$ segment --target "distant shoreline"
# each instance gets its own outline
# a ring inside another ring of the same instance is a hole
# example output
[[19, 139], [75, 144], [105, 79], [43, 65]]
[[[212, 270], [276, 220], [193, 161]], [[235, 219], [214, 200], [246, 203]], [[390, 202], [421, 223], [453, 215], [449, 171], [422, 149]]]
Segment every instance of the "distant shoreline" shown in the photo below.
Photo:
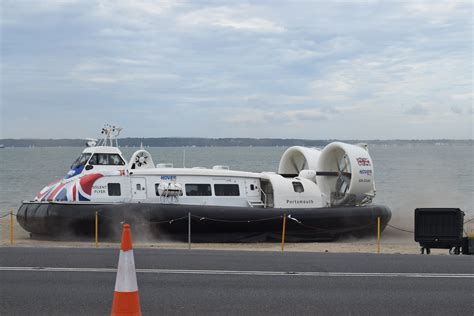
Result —
[[[122, 138], [118, 140], [120, 147], [138, 147], [142, 144], [147, 147], [284, 147], [295, 146], [318, 147], [323, 147], [329, 143], [339, 140], [318, 140], [296, 139], [264, 138], [195, 138], [163, 137], [161, 138]], [[0, 143], [6, 147], [84, 147], [86, 142], [84, 139], [0, 139]], [[366, 143], [370, 145], [474, 145], [474, 140], [470, 139], [461, 140], [443, 139], [417, 140], [401, 140], [396, 139], [392, 140], [340, 140], [349, 143]]]

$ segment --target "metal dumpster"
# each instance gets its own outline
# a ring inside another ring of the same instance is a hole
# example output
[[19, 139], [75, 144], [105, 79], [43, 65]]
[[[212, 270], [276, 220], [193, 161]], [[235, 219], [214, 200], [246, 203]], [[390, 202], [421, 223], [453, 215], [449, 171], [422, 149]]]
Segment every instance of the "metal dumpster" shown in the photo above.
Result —
[[415, 241], [420, 243], [421, 253], [424, 254], [425, 250], [428, 255], [431, 248], [445, 249], [449, 249], [450, 254], [460, 254], [463, 243], [463, 229], [464, 213], [458, 208], [417, 208], [415, 211]]

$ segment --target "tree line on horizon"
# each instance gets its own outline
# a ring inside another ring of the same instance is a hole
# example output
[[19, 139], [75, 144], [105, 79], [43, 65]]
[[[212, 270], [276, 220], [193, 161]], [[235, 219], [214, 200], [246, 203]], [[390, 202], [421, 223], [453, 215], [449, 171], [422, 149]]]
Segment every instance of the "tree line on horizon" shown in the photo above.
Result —
[[[189, 147], [193, 146], [200, 147], [247, 147], [251, 146], [258, 147], [272, 147], [281, 146], [285, 147], [294, 146], [319, 147], [323, 147], [332, 142], [337, 141], [336, 139], [324, 140], [292, 139], [270, 138], [201, 138], [179, 137], [145, 138], [133, 138], [119, 138], [118, 141], [120, 147], [139, 147], [140, 145], [152, 147]], [[0, 143], [6, 147], [86, 147], [86, 140], [82, 139], [0, 139]], [[387, 145], [401, 144], [466, 144], [473, 145], [473, 139], [461, 140], [440, 139], [420, 140], [412, 140], [394, 139], [392, 140], [340, 140], [347, 143], [362, 143]]]

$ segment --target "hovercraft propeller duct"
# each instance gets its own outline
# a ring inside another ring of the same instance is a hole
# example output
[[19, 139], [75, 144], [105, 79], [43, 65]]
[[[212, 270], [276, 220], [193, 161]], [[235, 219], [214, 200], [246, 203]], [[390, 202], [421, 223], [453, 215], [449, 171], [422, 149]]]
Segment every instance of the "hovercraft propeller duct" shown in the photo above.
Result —
[[351, 182], [351, 178], [352, 176], [350, 162], [346, 153], [340, 160], [336, 160], [337, 171], [322, 171], [316, 172], [316, 176], [337, 177], [335, 188], [334, 195], [340, 198], [341, 197], [346, 194], [350, 186]]
[[285, 177], [297, 177], [309, 179], [317, 183], [327, 206], [346, 206], [363, 205], [369, 203], [375, 195], [375, 191], [372, 161], [367, 149], [367, 145], [354, 145], [338, 142], [334, 142], [327, 145], [323, 150], [298, 146], [291, 147], [284, 152], [280, 161], [278, 173]]
[[355, 145], [335, 142], [326, 146], [321, 153], [316, 173], [316, 177], [322, 193], [326, 200], [326, 204], [333, 206], [350, 205], [362, 205], [370, 202], [375, 195], [374, 175], [372, 161], [365, 144]]
[[301, 171], [306, 170], [316, 170], [318, 161], [320, 154], [320, 150], [315, 148], [311, 148], [299, 146], [294, 146], [289, 148], [284, 152], [282, 156], [279, 164], [278, 173], [286, 177], [296, 177], [300, 175]]
[[154, 164], [151, 155], [148, 151], [141, 149], [140, 149], [133, 154], [130, 160], [130, 169], [141, 169], [154, 168]]

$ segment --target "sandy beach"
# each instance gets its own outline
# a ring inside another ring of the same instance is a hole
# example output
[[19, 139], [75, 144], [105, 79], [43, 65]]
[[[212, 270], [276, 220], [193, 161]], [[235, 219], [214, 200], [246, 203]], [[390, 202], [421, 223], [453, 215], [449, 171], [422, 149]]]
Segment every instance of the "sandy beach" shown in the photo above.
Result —
[[[377, 242], [376, 235], [372, 238], [342, 240], [334, 242], [316, 242], [294, 243], [285, 243], [284, 251], [303, 252], [357, 253], [377, 253]], [[413, 234], [388, 227], [383, 233], [380, 245], [380, 253], [389, 254], [420, 254], [420, 248], [418, 243], [414, 242]], [[93, 235], [90, 240], [84, 239], [80, 241], [67, 241], [31, 239], [28, 233], [20, 227], [14, 217], [14, 236], [13, 245], [25, 247], [96, 247]], [[266, 243], [191, 243], [191, 249], [232, 250], [257, 251], [281, 251], [281, 243], [264, 242]], [[134, 240], [134, 247], [140, 248], [188, 249], [188, 244], [183, 242], [152, 240]], [[10, 237], [10, 216], [0, 218], [0, 246], [5, 247], [11, 246]], [[103, 242], [99, 241], [98, 247], [103, 248], [119, 248], [119, 242]], [[449, 255], [448, 251], [444, 249], [433, 249], [431, 254], [442, 255]], [[474, 233], [474, 226], [471, 221], [465, 228], [468, 234]]]

